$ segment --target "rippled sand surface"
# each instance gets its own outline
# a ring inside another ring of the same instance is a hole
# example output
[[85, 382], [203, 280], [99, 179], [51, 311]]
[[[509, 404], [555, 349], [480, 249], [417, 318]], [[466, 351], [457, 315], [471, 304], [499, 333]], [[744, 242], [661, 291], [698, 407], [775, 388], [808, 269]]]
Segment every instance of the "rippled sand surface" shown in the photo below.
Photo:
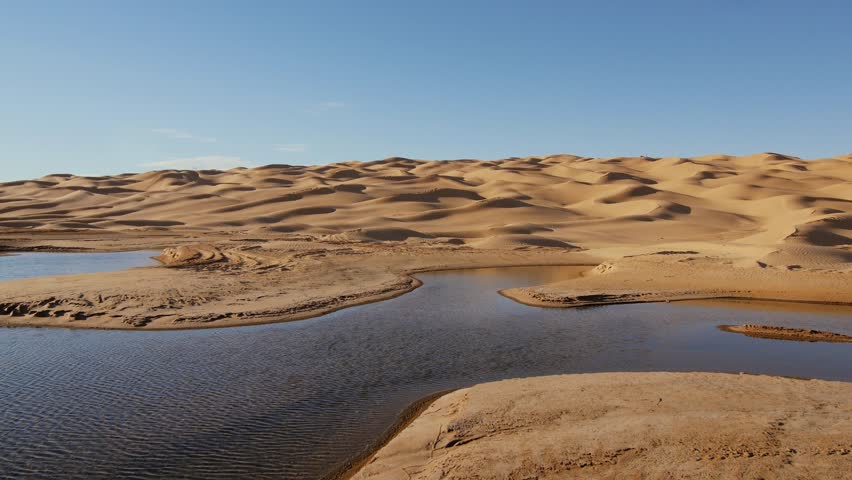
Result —
[[25, 478], [318, 478], [369, 446], [410, 402], [435, 391], [509, 377], [592, 371], [703, 370], [739, 371], [852, 381], [852, 348], [843, 344], [815, 344], [756, 339], [717, 331], [718, 324], [749, 323], [793, 326], [852, 333], [849, 313], [768, 312], [709, 306], [650, 304], [566, 310], [526, 307], [496, 294], [498, 289], [558, 280], [558, 269], [520, 268], [420, 274], [426, 285], [402, 297], [299, 322], [227, 329], [157, 332], [138, 332], [47, 329], [0, 329], [0, 397], [4, 402], [0, 424], [0, 477]]

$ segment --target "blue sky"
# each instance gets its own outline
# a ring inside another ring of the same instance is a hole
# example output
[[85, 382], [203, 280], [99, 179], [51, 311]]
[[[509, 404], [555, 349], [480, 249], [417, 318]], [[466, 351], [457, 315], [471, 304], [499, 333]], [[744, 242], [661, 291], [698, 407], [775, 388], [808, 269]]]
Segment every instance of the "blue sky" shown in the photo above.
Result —
[[50, 173], [107, 174], [172, 167], [224, 167], [276, 163], [307, 164], [403, 156], [428, 159], [485, 158], [570, 153], [589, 156], [739, 154], [773, 151], [811, 158], [852, 153], [852, 2], [719, 1], [499, 1], [359, 2], [85, 1], [52, 2], [0, 0], [0, 180], [30, 178]]

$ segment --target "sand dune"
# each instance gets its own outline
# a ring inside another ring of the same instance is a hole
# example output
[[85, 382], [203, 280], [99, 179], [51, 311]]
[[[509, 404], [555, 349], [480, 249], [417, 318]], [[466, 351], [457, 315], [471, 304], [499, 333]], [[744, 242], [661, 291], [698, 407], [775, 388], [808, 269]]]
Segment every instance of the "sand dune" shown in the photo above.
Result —
[[[251, 169], [187, 171], [170, 170], [102, 177], [80, 177], [63, 173], [37, 179], [0, 184], [0, 228], [104, 230], [109, 231], [159, 229], [190, 231], [294, 232], [321, 235], [343, 235], [353, 240], [403, 241], [414, 238], [462, 238], [472, 246], [573, 245], [591, 249], [627, 240], [604, 234], [612, 230], [629, 232], [636, 241], [723, 239], [727, 242], [757, 245], [841, 248], [851, 243], [849, 226], [852, 209], [852, 161], [849, 156], [807, 161], [773, 152], [739, 157], [716, 155], [691, 158], [622, 158], [600, 159], [563, 155], [483, 161], [419, 161], [402, 158], [315, 166], [272, 165]], [[515, 224], [529, 225], [523, 232], [504, 229]]]
[[167, 250], [162, 258], [181, 271], [164, 272], [159, 269], [104, 275], [65, 285], [50, 281], [6, 282], [0, 310], [9, 314], [0, 324], [69, 325], [114, 328], [172, 328], [240, 324], [304, 317], [348, 305], [395, 295], [417, 286], [410, 272], [456, 267], [537, 264], [590, 264], [589, 275], [540, 287], [504, 290], [508, 297], [535, 305], [564, 306], [724, 297], [777, 299], [852, 304], [852, 156], [807, 161], [774, 153], [741, 156], [713, 155], [691, 158], [620, 157], [604, 159], [562, 155], [494, 160], [421, 161], [396, 157], [377, 161], [311, 166], [272, 165], [228, 170], [171, 170], [97, 177], [58, 174], [0, 185], [0, 249], [110, 249], [179, 247], [188, 251]]
[[[402, 158], [312, 166], [272, 165], [250, 169], [151, 172], [100, 177], [60, 174], [0, 184], [0, 255], [9, 250], [117, 250], [161, 248], [161, 266], [106, 273], [1, 282], [0, 326], [53, 326], [91, 328], [156, 329], [219, 327], [300, 319], [398, 295], [419, 287], [416, 272], [457, 268], [555, 264], [581, 266], [569, 278], [546, 285], [504, 290], [501, 294], [524, 303], [556, 307], [716, 298], [769, 299], [852, 305], [852, 155], [807, 161], [777, 153], [742, 156], [711, 155], [692, 158], [588, 158], [566, 155], [495, 160], [421, 161]], [[774, 478], [782, 468], [792, 476], [838, 478], [848, 471], [849, 384], [714, 374], [647, 373], [581, 375], [510, 381], [464, 389], [441, 398], [359, 471], [355, 478], [550, 478], [681, 477]], [[744, 334], [795, 337], [814, 332], [747, 327]]]

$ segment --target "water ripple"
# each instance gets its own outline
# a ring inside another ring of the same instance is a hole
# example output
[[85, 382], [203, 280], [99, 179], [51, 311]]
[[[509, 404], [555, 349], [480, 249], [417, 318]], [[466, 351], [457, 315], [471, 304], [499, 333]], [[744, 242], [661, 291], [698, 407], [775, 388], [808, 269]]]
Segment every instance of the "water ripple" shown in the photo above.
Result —
[[501, 378], [557, 373], [619, 370], [722, 370], [852, 380], [852, 347], [842, 344], [815, 344], [757, 339], [716, 331], [720, 323], [758, 323], [806, 327], [850, 333], [850, 315], [749, 311], [707, 306], [639, 305], [573, 310], [538, 309], [519, 305], [495, 294], [498, 289], [526, 284], [553, 272], [541, 269], [491, 270], [421, 275], [427, 285], [403, 297], [299, 322], [231, 329], [167, 332], [77, 331], [54, 329], [3, 329], [0, 333], [0, 477], [35, 479], [154, 478], [229, 479], [242, 478], [317, 478], [339, 466], [381, 436], [407, 404], [432, 392]]

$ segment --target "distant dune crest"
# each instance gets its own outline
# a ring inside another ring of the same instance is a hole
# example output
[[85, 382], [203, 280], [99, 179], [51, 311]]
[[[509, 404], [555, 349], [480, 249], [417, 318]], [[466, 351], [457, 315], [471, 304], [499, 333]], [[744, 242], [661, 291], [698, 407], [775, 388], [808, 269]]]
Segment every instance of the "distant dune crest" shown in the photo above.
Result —
[[0, 227], [19, 229], [139, 230], [148, 229], [306, 233], [354, 241], [404, 241], [443, 238], [483, 247], [561, 246], [573, 248], [615, 242], [714, 240], [757, 245], [785, 245], [803, 247], [832, 247], [839, 256], [849, 255], [852, 233], [852, 155], [808, 161], [774, 152], [739, 157], [712, 155], [690, 158], [624, 157], [601, 159], [562, 155], [494, 160], [421, 161], [397, 157], [371, 162], [352, 162], [315, 166], [271, 165], [250, 169], [188, 171], [168, 170], [100, 177], [83, 177], [64, 174], [0, 184]]

